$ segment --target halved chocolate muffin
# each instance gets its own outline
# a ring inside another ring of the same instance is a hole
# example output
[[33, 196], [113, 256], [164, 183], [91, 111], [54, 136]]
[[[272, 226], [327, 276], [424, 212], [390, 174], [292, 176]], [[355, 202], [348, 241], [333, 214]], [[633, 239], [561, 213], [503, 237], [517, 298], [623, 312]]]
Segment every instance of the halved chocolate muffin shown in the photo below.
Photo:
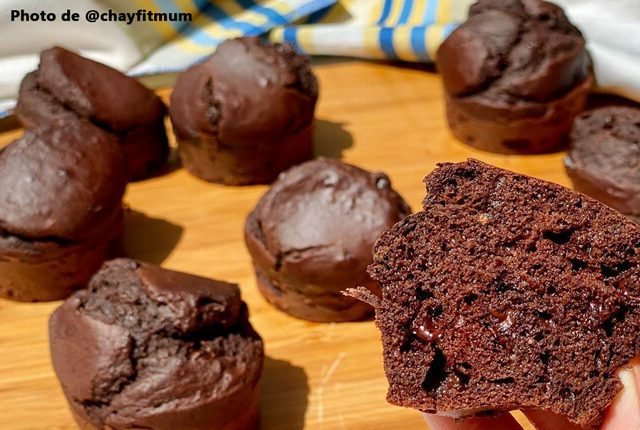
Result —
[[308, 57], [297, 54], [291, 44], [265, 44], [257, 37], [244, 37], [224, 41], [211, 57], [180, 74], [171, 96], [170, 113], [183, 164], [192, 174], [207, 181], [235, 185], [271, 183], [285, 169], [312, 158], [312, 129], [315, 105], [318, 95], [318, 83], [309, 66]]
[[470, 7], [468, 19], [449, 35], [437, 51], [437, 66], [443, 80], [448, 122], [454, 136], [465, 143], [483, 150], [504, 153], [540, 153], [556, 150], [566, 142], [575, 116], [583, 110], [593, 80], [589, 55], [585, 48], [585, 41], [579, 30], [570, 23], [561, 8], [552, 3], [539, 0], [479, 0]]
[[123, 218], [122, 199], [127, 181], [126, 164], [117, 140], [111, 135], [85, 121], [70, 119], [51, 122], [25, 132], [23, 137], [11, 143], [0, 151], [0, 274], [0, 296], [21, 301], [37, 301], [56, 300], [66, 297], [74, 290], [83, 287], [102, 262], [120, 252], [122, 248]]
[[615, 371], [640, 353], [640, 228], [618, 212], [586, 196], [550, 183], [470, 160], [462, 163], [444, 163], [424, 179], [428, 188], [422, 211], [408, 217], [381, 236], [376, 244], [369, 274], [381, 284], [382, 299], [366, 298], [376, 306], [376, 321], [382, 336], [385, 369], [389, 382], [388, 402], [429, 412], [462, 417], [485, 412], [532, 408], [562, 414], [576, 424], [596, 426], [602, 422], [602, 414], [622, 387]]
[[49, 323], [51, 353], [53, 365], [74, 416], [81, 428], [89, 430], [140, 428], [158, 430], [252, 430], [257, 428], [259, 416], [259, 383], [263, 362], [263, 342], [249, 323], [247, 308], [236, 285], [164, 269], [157, 266], [126, 259], [108, 261], [91, 280], [88, 289], [77, 292], [52, 314]]
[[571, 148], [564, 160], [567, 172], [573, 183], [574, 189], [595, 198], [625, 214], [636, 221], [640, 221], [640, 109], [620, 106], [609, 106], [585, 112], [576, 119], [571, 136]]
[[90, 60], [58, 46], [41, 52], [39, 68], [25, 77], [21, 85], [15, 112], [26, 129], [59, 119], [79, 118], [87, 120], [117, 137], [124, 153], [132, 180], [145, 178], [165, 164], [169, 151], [164, 121], [166, 110], [164, 103], [153, 92], [135, 79], [103, 64]]

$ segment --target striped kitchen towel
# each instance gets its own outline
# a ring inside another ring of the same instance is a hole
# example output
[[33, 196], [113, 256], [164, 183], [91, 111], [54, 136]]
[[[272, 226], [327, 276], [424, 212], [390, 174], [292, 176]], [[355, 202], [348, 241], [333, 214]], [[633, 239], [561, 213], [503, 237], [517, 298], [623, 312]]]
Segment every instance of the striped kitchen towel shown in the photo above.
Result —
[[[211, 54], [220, 43], [227, 39], [242, 36], [257, 36], [266, 34], [275, 27], [288, 25], [335, 4], [338, 0], [193, 0], [156, 0], [156, 4], [166, 11], [178, 12], [191, 11], [194, 17], [190, 23], [172, 27], [162, 22], [154, 23], [165, 39], [165, 43], [154, 50], [143, 60], [129, 71], [132, 75], [146, 74], [181, 70]], [[190, 9], [190, 6], [197, 6], [197, 9]]]
[[[271, 41], [289, 41], [302, 52], [312, 55], [335, 55], [422, 62], [433, 62], [439, 44], [466, 17], [468, 8], [473, 0], [121, 0], [58, 0], [54, 2], [43, 2], [39, 0], [1, 0], [0, 5], [0, 110], [0, 119], [12, 105], [20, 82], [24, 75], [37, 67], [39, 52], [57, 44], [134, 75], [153, 74], [180, 71], [211, 54], [217, 45], [226, 39], [244, 35], [268, 35]], [[635, 42], [640, 39], [640, 0], [554, 0], [564, 7], [571, 20], [584, 32], [592, 56], [600, 89], [640, 100], [640, 45]], [[44, 10], [56, 14], [57, 20], [22, 19]], [[79, 20], [71, 22], [62, 20], [62, 15], [68, 11], [78, 13]], [[86, 17], [92, 11], [102, 18], [90, 23]], [[11, 19], [16, 11], [21, 11], [21, 19]]]
[[[342, 55], [369, 58], [382, 58], [424, 62], [433, 62], [438, 46], [458, 24], [466, 19], [468, 8], [474, 0], [341, 0], [335, 4], [314, 13], [302, 22], [274, 29], [270, 34], [270, 40], [291, 42], [301, 51], [311, 55]], [[618, 94], [640, 102], [640, 43], [640, 0], [550, 0], [562, 6], [569, 18], [584, 34], [592, 58], [599, 91]]]
[[339, 2], [314, 13], [298, 25], [275, 28], [270, 34], [270, 40], [280, 42], [284, 41], [292, 43], [301, 51], [313, 55], [340, 55], [366, 58], [400, 60], [418, 62], [432, 62], [435, 58], [435, 53], [440, 44], [457, 25], [466, 18], [468, 8], [475, 0], [340, 0]]
[[302, 52], [313, 55], [341, 55], [368, 58], [431, 62], [440, 43], [466, 16], [468, 7], [475, 0], [317, 0], [312, 2], [300, 0], [281, 1], [223, 0], [208, 3], [190, 26], [181, 31], [131, 71], [135, 74], [177, 69], [198, 61], [212, 52], [211, 48], [225, 39], [242, 35], [257, 35], [264, 34], [271, 30], [270, 39], [277, 42], [290, 42]]

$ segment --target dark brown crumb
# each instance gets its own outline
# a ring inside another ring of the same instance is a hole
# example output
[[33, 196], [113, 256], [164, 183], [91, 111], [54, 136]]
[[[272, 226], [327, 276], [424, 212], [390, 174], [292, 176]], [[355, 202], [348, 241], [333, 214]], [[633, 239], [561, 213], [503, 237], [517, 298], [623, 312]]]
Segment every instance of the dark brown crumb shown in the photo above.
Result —
[[460, 417], [484, 410], [500, 411], [521, 408], [538, 408], [567, 416], [571, 421], [583, 425], [598, 425], [603, 411], [622, 387], [614, 372], [640, 352], [639, 270], [640, 230], [622, 215], [587, 197], [556, 185], [470, 160], [459, 164], [444, 163], [425, 179], [428, 193], [422, 211], [405, 219], [383, 235], [376, 244], [370, 274], [382, 284], [382, 299], [376, 310], [376, 320], [382, 334], [385, 368], [390, 385], [388, 399], [393, 404], [431, 412], [456, 412]]

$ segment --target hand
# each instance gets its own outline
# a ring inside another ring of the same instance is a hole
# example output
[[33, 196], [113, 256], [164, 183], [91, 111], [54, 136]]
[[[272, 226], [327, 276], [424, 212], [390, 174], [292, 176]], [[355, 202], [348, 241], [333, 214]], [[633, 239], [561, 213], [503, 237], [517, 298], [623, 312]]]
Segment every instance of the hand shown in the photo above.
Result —
[[[605, 413], [605, 418], [600, 430], [621, 430], [640, 429], [640, 359], [635, 359], [630, 366], [619, 370], [618, 375], [623, 385], [623, 389], [616, 397]], [[452, 418], [443, 417], [431, 414], [423, 414], [431, 430], [523, 430], [522, 426], [509, 414], [504, 414], [494, 417], [474, 418], [458, 421]], [[536, 430], [581, 430], [579, 426], [569, 423], [564, 417], [546, 412], [534, 410], [523, 410], [524, 414]]]

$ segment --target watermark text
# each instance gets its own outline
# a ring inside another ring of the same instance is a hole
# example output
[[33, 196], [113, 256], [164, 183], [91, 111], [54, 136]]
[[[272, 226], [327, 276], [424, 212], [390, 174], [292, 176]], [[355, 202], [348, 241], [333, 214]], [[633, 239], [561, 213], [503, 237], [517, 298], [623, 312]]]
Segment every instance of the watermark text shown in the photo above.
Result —
[[82, 21], [91, 22], [120, 22], [129, 25], [135, 22], [188, 22], [192, 21], [192, 13], [173, 12], [167, 13], [141, 9], [131, 12], [120, 12], [110, 9], [106, 11], [89, 10], [83, 13], [75, 12], [68, 9], [59, 15], [53, 12], [43, 11], [27, 11], [23, 9], [15, 9], [10, 11], [10, 18], [12, 22], [54, 22], [58, 20], [65, 22], [78, 22]]

